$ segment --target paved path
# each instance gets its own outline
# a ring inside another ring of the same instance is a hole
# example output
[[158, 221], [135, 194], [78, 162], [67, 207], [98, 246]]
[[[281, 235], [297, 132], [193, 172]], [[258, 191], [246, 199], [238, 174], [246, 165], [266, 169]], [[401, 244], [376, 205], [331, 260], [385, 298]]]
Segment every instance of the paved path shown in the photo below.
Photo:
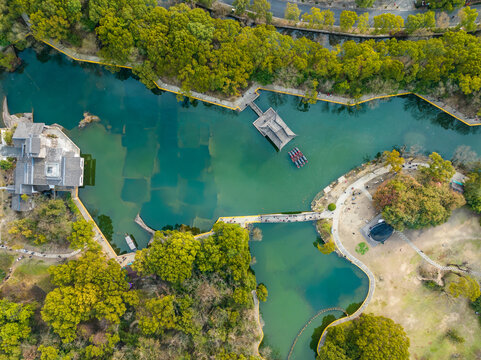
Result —
[[0, 249], [12, 252], [15, 252], [25, 256], [31, 256], [41, 258], [47, 258], [52, 259], [65, 258], [63, 259], [69, 258], [75, 256], [81, 252], [83, 250], [76, 250], [72, 252], [68, 253], [49, 253], [33, 251], [25, 249], [14, 249], [8, 246], [4, 245], [0, 245]]
[[307, 327], [311, 324], [311, 322], [321, 315], [322, 314], [327, 312], [338, 311], [342, 312], [346, 315], [348, 315], [346, 311], [343, 309], [339, 307], [333, 307], [331, 308], [322, 309], [308, 321], [298, 334], [293, 342], [286, 360], [289, 360], [291, 356], [295, 346], [299, 338]]
[[397, 234], [413, 248], [424, 260], [433, 266], [440, 270], [446, 271], [461, 272], [474, 275], [480, 277], [481, 277], [481, 272], [469, 270], [461, 269], [459, 267], [453, 266], [445, 266], [441, 265], [433, 260], [429, 257], [421, 250], [403, 233], [399, 231], [395, 231], [396, 235]]
[[296, 214], [281, 214], [283, 213], [273, 214], [258, 215], [248, 216], [242, 216], [222, 217], [217, 220], [227, 223], [234, 223], [238, 224], [242, 227], [246, 227], [248, 225], [252, 223], [286, 223], [297, 222], [314, 221], [328, 218], [332, 218], [333, 212], [329, 211], [325, 211], [321, 213], [317, 212], [303, 212]]
[[341, 324], [359, 317], [364, 311], [369, 304], [375, 291], [375, 285], [376, 283], [374, 275], [367, 266], [349, 252], [343, 245], [339, 236], [339, 225], [340, 217], [344, 204], [349, 197], [352, 196], [353, 191], [364, 191], [365, 184], [371, 180], [377, 177], [388, 173], [388, 167], [382, 167], [364, 176], [348, 186], [338, 199], [336, 203], [336, 209], [334, 212], [332, 230], [333, 239], [336, 245], [338, 252], [345, 258], [358, 267], [368, 276], [369, 282], [369, 287], [367, 296], [361, 306], [352, 314], [346, 317], [336, 320], [327, 327], [322, 334], [318, 346], [318, 352], [324, 343], [328, 328], [332, 326]]

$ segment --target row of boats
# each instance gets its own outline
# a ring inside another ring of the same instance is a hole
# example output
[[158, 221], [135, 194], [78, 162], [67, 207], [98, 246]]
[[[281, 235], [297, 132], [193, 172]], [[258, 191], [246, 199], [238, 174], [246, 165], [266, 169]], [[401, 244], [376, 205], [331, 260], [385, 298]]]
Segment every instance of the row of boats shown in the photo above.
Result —
[[288, 152], [289, 155], [292, 161], [297, 167], [298, 168], [303, 167], [306, 163], [307, 165], [308, 161], [305, 155], [296, 147], [294, 149]]

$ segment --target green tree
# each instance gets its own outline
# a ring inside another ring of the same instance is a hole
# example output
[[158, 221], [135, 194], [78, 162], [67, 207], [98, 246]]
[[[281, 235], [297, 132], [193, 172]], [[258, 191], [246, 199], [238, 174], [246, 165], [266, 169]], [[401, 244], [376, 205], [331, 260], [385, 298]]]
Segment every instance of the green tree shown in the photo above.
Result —
[[404, 163], [405, 162], [404, 158], [400, 156], [400, 153], [395, 149], [394, 148], [391, 152], [387, 151], [383, 152], [385, 166], [391, 166], [390, 171], [393, 172], [397, 173], [401, 171]]
[[330, 10], [324, 10], [322, 11], [316, 7], [312, 7], [309, 13], [305, 13], [302, 17], [302, 20], [309, 23], [309, 27], [314, 28], [318, 28], [331, 27], [334, 23], [335, 19], [334, 18], [334, 13]]
[[153, 64], [149, 60], [145, 60], [139, 65], [133, 67], [132, 71], [135, 75], [139, 77], [139, 79], [148, 89], [152, 89], [156, 88], [156, 82], [159, 78], [154, 69]]
[[358, 18], [357, 14], [353, 11], [342, 11], [340, 15], [340, 26], [343, 31], [349, 31], [354, 25]]
[[370, 28], [369, 21], [369, 12], [368, 14], [367, 12], [360, 15], [359, 15], [357, 28], [358, 28], [361, 33], [366, 33], [369, 29]]
[[356, 4], [358, 7], [369, 8], [367, 7], [372, 7], [375, 1], [376, 0], [356, 0]]
[[94, 320], [103, 321], [113, 324], [118, 324], [128, 305], [133, 305], [138, 301], [136, 292], [129, 291], [129, 285], [126, 279], [126, 273], [114, 259], [108, 260], [99, 252], [89, 250], [80, 258], [61, 265], [53, 266], [49, 269], [51, 276], [51, 282], [57, 287], [47, 295], [41, 313], [42, 319], [50, 325], [55, 333], [59, 335], [63, 342], [72, 342], [76, 337], [77, 326], [82, 322]]
[[[41, 197], [36, 197], [36, 208], [26, 216], [18, 220], [11, 222], [8, 232], [16, 238], [20, 240], [26, 240], [35, 244], [43, 244], [49, 242], [54, 242], [63, 244], [72, 231], [71, 215], [67, 210], [64, 199], [49, 199]], [[25, 201], [29, 199], [28, 198], [21, 198]]]
[[472, 9], [468, 6], [467, 6], [458, 11], [458, 16], [460, 21], [458, 26], [462, 28], [466, 31], [471, 32], [476, 30], [477, 26], [476, 22], [478, 15], [478, 13], [476, 9]]
[[448, 183], [454, 175], [456, 171], [449, 160], [444, 160], [438, 153], [434, 152], [428, 157], [430, 158], [428, 167], [421, 167], [420, 172], [425, 180], [443, 183]]
[[320, 349], [319, 356], [319, 360], [332, 359], [359, 359], [382, 360], [388, 359], [405, 360], [409, 359], [409, 340], [403, 328], [390, 319], [380, 316], [375, 316], [366, 314], [362, 314], [358, 319], [332, 327], [327, 334], [324, 346]]
[[272, 13], [269, 11], [271, 7], [270, 2], [267, 0], [253, 0], [253, 2], [251, 6], [250, 5], [250, 10], [255, 13], [254, 14], [255, 19], [264, 19], [264, 20], [267, 24], [271, 23], [272, 19]]
[[268, 291], [266, 287], [263, 283], [261, 283], [257, 286], [256, 291], [257, 298], [261, 301], [264, 302], [267, 300], [268, 295]]
[[58, 349], [52, 346], [50, 346], [40, 345], [38, 349], [41, 353], [40, 360], [58, 360], [59, 358], [59, 354]]
[[7, 160], [0, 160], [0, 168], [3, 170], [10, 170], [14, 167], [14, 163]]
[[432, 11], [428, 11], [428, 12], [416, 14], [417, 15], [408, 15], [406, 23], [406, 29], [408, 33], [412, 33], [420, 29], [424, 29], [433, 30], [436, 24], [435, 21], [435, 13]]
[[464, 5], [465, 4], [465, 0], [434, 0], [430, 1], [430, 8], [434, 9], [438, 9], [442, 10], [451, 11]]
[[298, 7], [296, 3], [288, 3], [290, 2], [286, 3], [286, 7], [284, 15], [285, 19], [290, 20], [295, 22], [299, 21], [299, 16], [300, 18], [301, 11]]
[[99, 39], [103, 45], [99, 54], [104, 58], [121, 64], [125, 64], [131, 60], [134, 44], [134, 39], [132, 33], [128, 27], [128, 22], [121, 18], [116, 17], [113, 13], [110, 12], [100, 19], [100, 24], [95, 30]]
[[28, 3], [29, 4], [22, 9], [30, 15], [31, 26], [34, 36], [39, 39], [48, 39], [52, 38], [60, 40], [67, 39], [71, 34], [72, 27], [81, 19], [81, 5], [80, 0], [34, 0]]
[[418, 229], [441, 224], [447, 221], [451, 213], [454, 209], [464, 205], [464, 199], [461, 194], [452, 191], [447, 183], [436, 184], [431, 182], [424, 184], [417, 182], [413, 177], [405, 175], [400, 174], [379, 187], [373, 197], [374, 204], [377, 209], [382, 211], [383, 218], [397, 230], [402, 230], [406, 228]]
[[239, 15], [243, 15], [248, 8], [250, 8], [250, 0], [236, 0], [233, 2], [233, 6], [235, 9], [235, 14], [241, 16]]
[[374, 24], [375, 31], [378, 33], [395, 33], [399, 32], [404, 25], [404, 21], [402, 17], [398, 15], [396, 15], [389, 13], [385, 13], [380, 15], [374, 16], [373, 20]]
[[7, 359], [18, 359], [21, 353], [20, 346], [23, 342], [29, 338], [31, 332], [30, 323], [31, 318], [34, 312], [34, 307], [28, 304], [26, 305], [19, 304], [3, 299], [0, 302], [0, 357]]
[[317, 244], [317, 246], [319, 250], [322, 254], [329, 254], [335, 251], [336, 247], [335, 243], [331, 240], [332, 241], [329, 241], [324, 244]]
[[166, 231], [164, 232], [156, 232], [153, 239], [151, 246], [136, 253], [135, 262], [133, 266], [134, 269], [144, 275], [154, 274], [166, 281], [178, 284], [191, 277], [195, 259], [200, 247], [200, 242], [196, 241], [192, 234], [175, 231]]
[[481, 168], [478, 168], [468, 174], [468, 178], [464, 184], [464, 196], [468, 205], [477, 213], [481, 213]]
[[236, 283], [246, 283], [248, 276], [249, 266], [251, 259], [248, 242], [249, 238], [248, 231], [235, 224], [229, 224], [222, 222], [217, 222], [213, 227], [214, 235], [203, 240], [201, 250], [198, 254], [197, 264], [201, 272], [217, 272], [227, 279], [231, 279]]
[[168, 295], [153, 299], [148, 300], [140, 310], [142, 314], [139, 320], [139, 324], [143, 334], [148, 335], [162, 335], [164, 330], [173, 329], [176, 327], [176, 316], [174, 306], [175, 297], [172, 295]]
[[473, 302], [481, 296], [481, 292], [479, 283], [473, 277], [466, 275], [462, 276], [458, 275], [453, 275], [448, 278], [446, 286], [447, 292], [456, 298], [462, 296], [468, 299]]
[[94, 235], [92, 223], [85, 220], [82, 218], [72, 224], [72, 233], [69, 235], [68, 240], [70, 242], [70, 246], [74, 249], [80, 249], [84, 247], [93, 241]]

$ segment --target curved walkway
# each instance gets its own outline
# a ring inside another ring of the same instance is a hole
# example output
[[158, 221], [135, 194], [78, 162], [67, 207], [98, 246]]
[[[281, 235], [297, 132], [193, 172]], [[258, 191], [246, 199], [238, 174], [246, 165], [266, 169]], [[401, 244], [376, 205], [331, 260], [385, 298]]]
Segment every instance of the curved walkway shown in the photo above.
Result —
[[348, 186], [344, 192], [338, 199], [336, 203], [336, 209], [334, 212], [332, 230], [333, 240], [339, 253], [345, 258], [358, 267], [368, 276], [369, 282], [369, 287], [367, 296], [361, 306], [352, 314], [346, 317], [337, 320], [328, 325], [322, 334], [318, 344], [317, 350], [318, 354], [320, 349], [323, 346], [329, 327], [341, 324], [359, 317], [366, 308], [370, 302], [374, 293], [376, 281], [374, 275], [367, 266], [349, 252], [343, 245], [339, 236], [339, 223], [341, 212], [345, 202], [351, 195], [353, 191], [363, 191], [364, 193], [365, 184], [374, 178], [382, 175], [388, 173], [388, 168], [382, 167], [364, 176]]
[[433, 260], [429, 257], [421, 250], [408, 238], [407, 238], [405, 234], [399, 231], [395, 231], [396, 235], [397, 234], [413, 248], [424, 260], [433, 266], [440, 270], [446, 271], [461, 272], [474, 275], [480, 277], [481, 277], [481, 272], [461, 269], [455, 266], [443, 266]]
[[344, 313], [346, 315], [348, 315], [346, 311], [343, 309], [339, 307], [333, 307], [331, 308], [322, 309], [308, 321], [298, 334], [293, 342], [286, 360], [289, 360], [291, 355], [298, 340], [304, 331], [311, 323], [314, 320], [319, 316], [324, 313], [334, 311], [340, 311]]

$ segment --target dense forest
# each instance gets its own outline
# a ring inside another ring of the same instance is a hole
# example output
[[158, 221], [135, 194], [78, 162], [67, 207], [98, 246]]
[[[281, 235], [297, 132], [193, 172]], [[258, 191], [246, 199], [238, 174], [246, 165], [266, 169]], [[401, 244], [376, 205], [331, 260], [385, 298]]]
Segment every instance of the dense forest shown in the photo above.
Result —
[[[251, 258], [248, 243], [248, 232], [237, 225], [219, 223], [214, 226], [214, 234], [202, 240], [195, 239], [190, 232], [170, 231], [157, 232], [150, 247], [138, 252], [133, 268], [124, 269], [113, 259], [107, 259], [90, 237], [87, 247], [77, 258], [48, 267], [36, 261], [31, 275], [26, 278], [15, 274], [22, 271], [26, 265], [9, 265], [18, 268], [8, 283], [2, 284], [0, 306], [0, 359], [76, 360], [81, 359], [167, 359], [257, 360], [258, 346], [261, 336], [252, 295], [257, 291], [261, 300], [266, 300], [268, 290], [261, 284], [256, 287], [256, 279], [250, 268]], [[9, 255], [1, 253], [0, 262], [5, 262]], [[52, 200], [48, 206], [58, 205], [59, 200]], [[41, 281], [35, 281], [45, 271]], [[89, 233], [83, 233], [85, 238], [89, 238]]]
[[463, 31], [449, 32], [440, 37], [414, 41], [391, 39], [383, 41], [372, 40], [361, 42], [347, 41], [331, 50], [322, 47], [318, 42], [302, 37], [296, 39], [279, 33], [271, 26], [244, 27], [238, 21], [212, 18], [208, 12], [182, 4], [165, 9], [148, 0], [115, 0], [65, 1], [55, 0], [39, 1], [14, 0], [7, 3], [3, 0], [1, 38], [4, 45], [14, 40], [20, 48], [23, 42], [15, 36], [15, 24], [22, 21], [21, 14], [29, 15], [33, 35], [39, 39], [55, 39], [78, 49], [95, 53], [107, 60], [119, 64], [134, 64], [134, 73], [149, 87], [155, 87], [153, 82], [159, 78], [178, 85], [187, 96], [191, 91], [212, 92], [226, 96], [237, 95], [253, 81], [263, 84], [275, 83], [304, 90], [307, 97], [313, 99], [319, 91], [330, 92], [358, 97], [366, 93], [393, 92], [400, 89], [428, 92], [438, 97], [457, 94], [476, 111], [481, 107], [481, 44], [478, 38]]

